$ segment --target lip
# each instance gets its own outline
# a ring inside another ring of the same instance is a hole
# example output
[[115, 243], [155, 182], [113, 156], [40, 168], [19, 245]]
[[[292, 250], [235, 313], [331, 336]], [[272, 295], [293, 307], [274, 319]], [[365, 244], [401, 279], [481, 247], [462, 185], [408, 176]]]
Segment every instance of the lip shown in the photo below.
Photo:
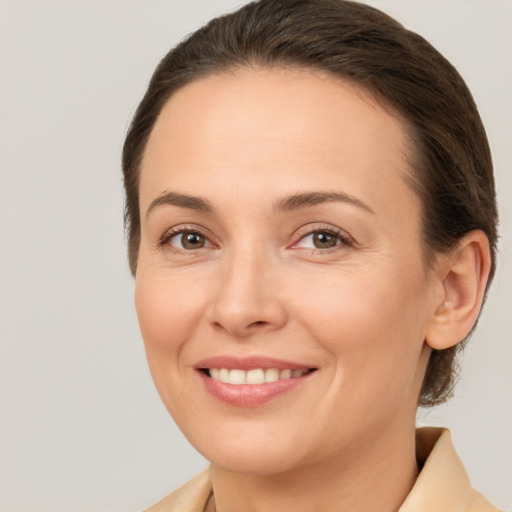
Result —
[[238, 357], [220, 355], [202, 360], [194, 366], [198, 375], [203, 381], [206, 391], [221, 401], [230, 405], [242, 408], [254, 408], [295, 389], [307, 381], [315, 372], [309, 372], [299, 377], [260, 384], [248, 384], [236, 385], [217, 381], [209, 377], [203, 370], [210, 368], [218, 368], [250, 370], [257, 368], [275, 368], [279, 370], [289, 369], [294, 370], [307, 370], [315, 367], [300, 363], [262, 356]]
[[263, 356], [252, 356], [240, 357], [223, 355], [213, 357], [202, 360], [195, 365], [195, 369], [220, 368], [249, 370], [259, 368], [275, 368], [279, 370], [283, 370], [287, 369], [296, 370], [309, 369], [315, 366], [301, 364], [296, 362]]

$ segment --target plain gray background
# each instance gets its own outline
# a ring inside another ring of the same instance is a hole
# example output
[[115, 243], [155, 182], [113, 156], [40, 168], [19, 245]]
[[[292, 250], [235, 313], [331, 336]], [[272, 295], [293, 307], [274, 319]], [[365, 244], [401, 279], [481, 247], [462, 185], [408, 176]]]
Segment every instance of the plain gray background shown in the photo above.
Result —
[[[183, 36], [212, 17], [245, 2], [235, 0], [0, 0], [0, 408], [0, 510], [6, 512], [137, 511], [155, 502], [207, 464], [184, 440], [158, 399], [148, 371], [133, 306], [133, 282], [126, 263], [123, 231], [120, 153], [126, 128], [157, 62]], [[450, 426], [459, 452], [476, 487], [503, 509], [512, 509], [512, 341], [512, 213], [511, 138], [512, 100], [512, 3], [508, 0], [382, 0], [370, 2], [426, 37], [457, 66], [473, 92], [488, 132], [494, 157], [501, 214], [501, 254], [498, 273], [478, 329], [463, 359], [463, 376], [451, 403], [419, 417], [419, 423]]]

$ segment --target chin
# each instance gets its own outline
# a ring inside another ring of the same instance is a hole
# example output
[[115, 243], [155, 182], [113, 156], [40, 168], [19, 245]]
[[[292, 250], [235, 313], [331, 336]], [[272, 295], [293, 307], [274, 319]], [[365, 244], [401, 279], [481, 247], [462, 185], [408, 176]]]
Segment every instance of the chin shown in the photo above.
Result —
[[293, 468], [297, 469], [297, 464], [292, 461], [288, 458], [284, 458], [278, 454], [268, 453], [261, 454], [261, 450], [259, 453], [252, 455], [228, 454], [214, 455], [214, 458], [209, 459], [212, 465], [234, 473], [256, 476], [268, 476], [282, 474], [288, 472]]
[[208, 442], [201, 442], [196, 439], [189, 439], [193, 445], [212, 465], [234, 473], [266, 476], [283, 473], [298, 465], [300, 457], [297, 450], [297, 445], [293, 446], [278, 439], [265, 439], [260, 436], [253, 436], [250, 432], [236, 438], [232, 436], [211, 436]]

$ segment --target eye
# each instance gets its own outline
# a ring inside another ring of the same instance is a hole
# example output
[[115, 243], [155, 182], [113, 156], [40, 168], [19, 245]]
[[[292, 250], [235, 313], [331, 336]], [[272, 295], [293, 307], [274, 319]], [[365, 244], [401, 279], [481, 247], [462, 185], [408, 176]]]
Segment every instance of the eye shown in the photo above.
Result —
[[211, 244], [205, 236], [198, 232], [190, 230], [182, 230], [178, 232], [171, 233], [165, 237], [162, 241], [163, 244], [167, 243], [176, 249], [189, 251], [211, 246]]
[[303, 237], [300, 243], [301, 246], [311, 247], [319, 249], [326, 249], [334, 247], [339, 244], [339, 240], [337, 236], [331, 233], [323, 231], [324, 232], [315, 232]]
[[348, 236], [343, 236], [342, 232], [331, 229], [318, 229], [310, 232], [301, 237], [299, 241], [295, 245], [296, 248], [316, 249], [323, 250], [333, 249], [337, 246], [343, 245], [348, 246], [352, 245], [352, 242]]

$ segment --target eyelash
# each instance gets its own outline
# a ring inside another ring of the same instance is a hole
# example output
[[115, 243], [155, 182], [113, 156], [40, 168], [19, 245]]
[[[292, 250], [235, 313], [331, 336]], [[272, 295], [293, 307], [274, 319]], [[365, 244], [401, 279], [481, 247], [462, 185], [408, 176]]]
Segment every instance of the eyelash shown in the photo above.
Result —
[[[290, 246], [296, 250], [304, 249], [296, 246], [309, 236], [320, 233], [335, 237], [337, 240], [337, 244], [330, 248], [309, 248], [309, 250], [322, 253], [330, 253], [334, 251], [342, 249], [344, 247], [352, 247], [355, 245], [354, 240], [341, 229], [330, 226], [318, 226], [313, 229], [310, 227], [305, 228], [302, 233], [299, 229], [296, 241]], [[169, 243], [175, 236], [186, 234], [197, 235], [205, 239], [211, 246], [216, 246], [210, 240], [208, 236], [201, 232], [201, 230], [194, 227], [180, 226], [166, 232], [159, 242], [159, 246], [164, 246], [169, 245], [172, 251], [180, 253], [192, 254], [200, 249], [181, 249], [171, 246]]]
[[[211, 244], [209, 237], [202, 233], [199, 229], [192, 227], [182, 226], [178, 226], [180, 227], [173, 228], [165, 233], [163, 237], [159, 240], [159, 245], [163, 247], [163, 246], [168, 245], [171, 240], [176, 236], [186, 234], [197, 235], [204, 238], [206, 240]], [[190, 254], [196, 250], [179, 249], [171, 246], [172, 250], [178, 252]]]
[[335, 238], [337, 243], [333, 247], [327, 248], [308, 248], [316, 253], [329, 253], [348, 247], [353, 247], [355, 244], [353, 239], [345, 232], [339, 228], [334, 228], [331, 226], [314, 226], [316, 228], [306, 227], [304, 231], [299, 230], [298, 235], [298, 240], [291, 245], [296, 250], [300, 250], [300, 247], [295, 247], [309, 236], [317, 234], [326, 234]]

